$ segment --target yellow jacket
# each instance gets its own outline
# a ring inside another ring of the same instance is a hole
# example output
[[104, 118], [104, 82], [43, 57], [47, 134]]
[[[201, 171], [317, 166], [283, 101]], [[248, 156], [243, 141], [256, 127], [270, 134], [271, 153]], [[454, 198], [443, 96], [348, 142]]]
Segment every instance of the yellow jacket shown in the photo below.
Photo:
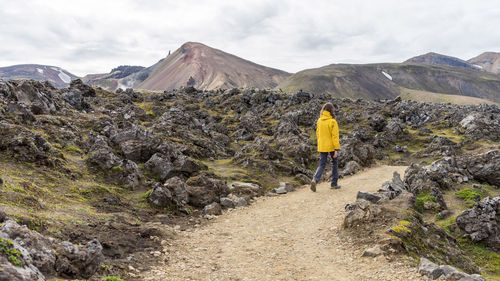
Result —
[[337, 122], [328, 111], [324, 110], [321, 115], [317, 122], [317, 127], [316, 134], [318, 142], [318, 152], [331, 152], [335, 150], [340, 150], [339, 135], [339, 130]]

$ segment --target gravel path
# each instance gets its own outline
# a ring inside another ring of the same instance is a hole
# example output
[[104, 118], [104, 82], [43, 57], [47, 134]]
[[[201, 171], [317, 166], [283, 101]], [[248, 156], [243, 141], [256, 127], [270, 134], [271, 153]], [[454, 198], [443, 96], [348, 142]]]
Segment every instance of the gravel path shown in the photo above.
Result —
[[358, 190], [376, 191], [384, 181], [392, 179], [393, 170], [403, 174], [406, 167], [379, 166], [340, 180], [343, 189], [331, 190], [328, 183], [318, 184], [318, 192], [314, 193], [307, 188], [302, 188], [294, 192], [276, 197], [262, 197], [253, 202], [251, 206], [228, 211], [204, 226], [186, 231], [178, 231], [178, 237], [170, 244], [165, 245], [164, 253], [165, 264], [142, 275], [141, 280], [357, 280], [421, 280], [414, 267], [403, 261], [388, 262], [383, 256], [375, 258], [360, 257], [363, 250], [356, 247], [349, 241], [345, 241], [338, 235], [344, 216], [344, 206], [348, 203], [354, 201]]

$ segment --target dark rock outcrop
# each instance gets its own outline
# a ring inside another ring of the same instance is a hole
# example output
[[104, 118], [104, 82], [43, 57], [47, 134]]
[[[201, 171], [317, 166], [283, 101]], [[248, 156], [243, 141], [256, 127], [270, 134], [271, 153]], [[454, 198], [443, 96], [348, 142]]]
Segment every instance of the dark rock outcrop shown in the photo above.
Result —
[[189, 198], [189, 203], [194, 206], [199, 207], [203, 207], [214, 202], [218, 202], [219, 198], [227, 196], [229, 193], [229, 188], [224, 181], [218, 179], [212, 178], [204, 174], [190, 178], [187, 182], [187, 190]]
[[149, 203], [159, 207], [168, 207], [174, 205], [181, 207], [188, 203], [188, 193], [184, 181], [177, 177], [173, 177], [166, 181], [164, 185], [156, 183], [153, 188], [147, 199]]
[[473, 208], [467, 210], [457, 216], [456, 221], [458, 227], [474, 242], [483, 242], [497, 252], [500, 252], [500, 197], [491, 198], [487, 197], [481, 202], [476, 203]]
[[45, 280], [45, 278], [41, 273], [48, 275], [56, 275], [67, 278], [90, 278], [99, 268], [104, 259], [102, 252], [102, 247], [98, 240], [93, 240], [82, 246], [78, 246], [66, 241], [59, 242], [52, 238], [48, 238], [35, 231], [29, 229], [25, 226], [21, 226], [12, 220], [8, 220], [0, 226], [0, 235], [4, 241], [10, 241], [12, 244], [22, 255], [19, 259], [23, 262], [23, 267], [18, 267], [14, 266], [10, 263], [0, 259], [1, 265], [5, 270], [0, 271], [0, 278], [13, 278], [1, 280]]

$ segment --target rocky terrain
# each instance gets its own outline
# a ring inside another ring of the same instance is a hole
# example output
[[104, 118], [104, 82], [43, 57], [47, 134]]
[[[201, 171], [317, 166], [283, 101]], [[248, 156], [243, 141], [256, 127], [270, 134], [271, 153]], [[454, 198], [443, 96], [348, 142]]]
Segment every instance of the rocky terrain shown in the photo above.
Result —
[[[112, 275], [131, 280], [160, 261], [164, 247], [173, 241], [177, 232], [208, 223], [206, 219], [225, 210], [250, 204], [258, 197], [287, 193], [309, 182], [316, 165], [315, 121], [323, 104], [328, 101], [336, 105], [336, 118], [340, 126], [342, 151], [340, 159], [341, 176], [349, 176], [376, 164], [409, 165], [403, 178], [395, 177], [377, 193], [360, 193], [358, 202], [348, 206], [344, 233], [362, 245], [381, 243], [385, 256], [391, 259], [391, 253], [406, 253], [416, 259], [424, 257], [439, 265], [451, 265], [470, 274], [499, 275], [498, 224], [500, 108], [494, 105], [465, 106], [411, 102], [398, 98], [382, 101], [339, 99], [328, 93], [316, 94], [300, 91], [290, 94], [270, 90], [238, 89], [203, 91], [190, 87], [161, 92], [135, 91], [131, 89], [110, 92], [73, 80], [68, 88], [56, 89], [49, 84], [32, 81], [0, 82], [0, 203], [5, 213], [0, 231], [3, 253], [0, 260], [5, 274], [14, 280], [62, 278], [88, 278], [95, 280]], [[60, 246], [82, 258], [78, 264]], [[372, 228], [382, 235], [366, 235]]]

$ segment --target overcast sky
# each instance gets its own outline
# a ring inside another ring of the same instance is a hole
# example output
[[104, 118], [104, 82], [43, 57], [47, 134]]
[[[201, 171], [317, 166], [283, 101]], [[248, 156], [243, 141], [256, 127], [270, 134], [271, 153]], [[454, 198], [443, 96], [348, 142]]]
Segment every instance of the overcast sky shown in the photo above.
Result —
[[500, 51], [500, 2], [496, 0], [463, 1], [459, 0], [390, 0], [364, 1], [356, 0], [246, 1], [224, 0], [122, 0], [118, 1], [94, 0], [0, 0], [0, 66], [27, 63], [47, 64], [59, 66], [77, 75], [108, 72], [114, 67], [124, 64], [150, 66], [187, 41], [200, 42], [258, 63], [290, 72], [337, 63], [401, 62], [410, 57], [432, 51], [466, 59], [476, 56], [485, 51]]

